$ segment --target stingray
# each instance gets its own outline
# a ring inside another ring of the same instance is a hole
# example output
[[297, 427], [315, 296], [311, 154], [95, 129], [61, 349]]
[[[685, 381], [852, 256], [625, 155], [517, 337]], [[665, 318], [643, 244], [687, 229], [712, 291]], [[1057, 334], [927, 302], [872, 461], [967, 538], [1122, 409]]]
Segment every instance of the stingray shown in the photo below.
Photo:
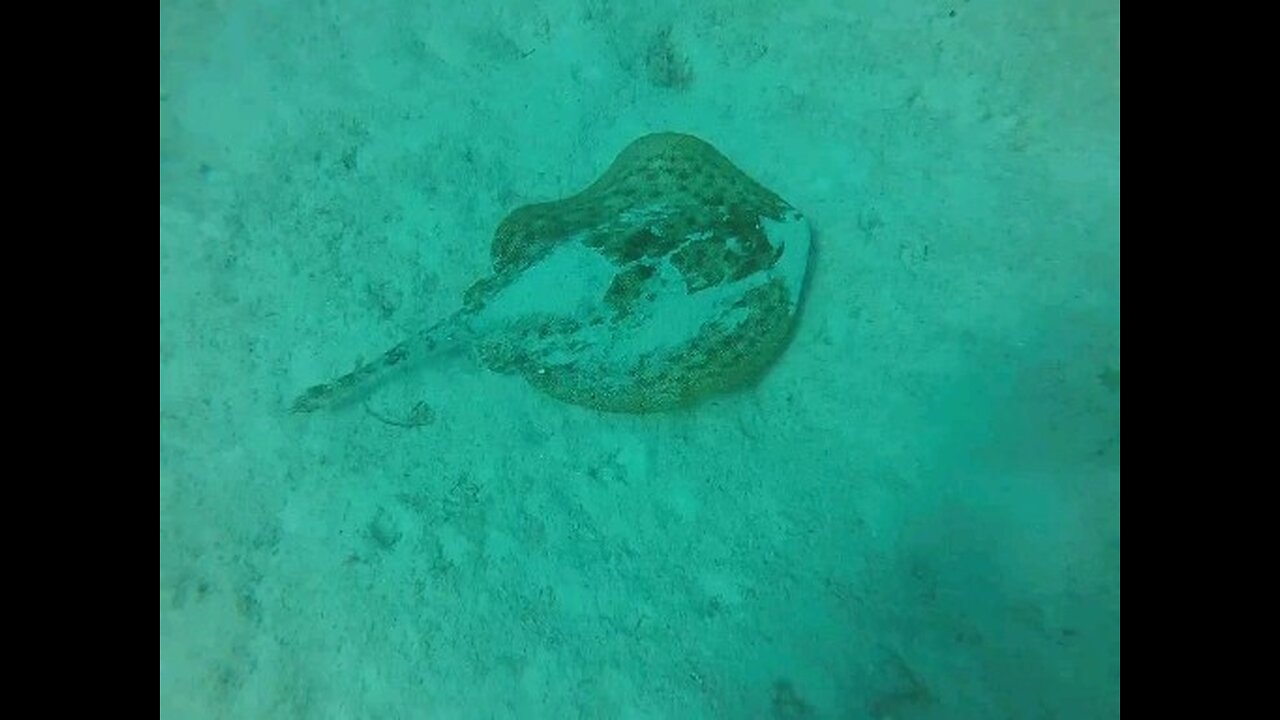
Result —
[[337, 379], [309, 388], [293, 402], [292, 412], [303, 413], [349, 404], [406, 367], [446, 348], [467, 348], [491, 371], [521, 376], [533, 387], [564, 402], [603, 411], [645, 413], [690, 406], [708, 397], [747, 386], [758, 380], [788, 344], [805, 284], [811, 244], [810, 224], [798, 210], [741, 171], [707, 142], [687, 134], [661, 133], [643, 136], [628, 145], [596, 181], [575, 196], [516, 208], [498, 225], [491, 247], [492, 272], [469, 287], [458, 311]]

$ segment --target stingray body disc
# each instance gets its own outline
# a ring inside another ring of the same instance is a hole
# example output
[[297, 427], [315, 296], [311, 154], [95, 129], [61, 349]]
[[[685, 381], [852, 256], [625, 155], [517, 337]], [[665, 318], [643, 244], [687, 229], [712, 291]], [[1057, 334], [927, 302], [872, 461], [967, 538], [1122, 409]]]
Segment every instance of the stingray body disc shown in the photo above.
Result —
[[495, 274], [478, 282], [467, 294], [480, 357], [490, 369], [522, 375], [536, 388], [567, 402], [606, 411], [649, 412], [690, 405], [709, 395], [747, 385], [760, 376], [787, 344], [805, 283], [811, 243], [810, 225], [800, 212], [743, 173], [707, 143], [688, 135], [664, 133], [644, 137], [628, 145], [598, 181], [574, 197], [518, 208], [500, 224], [492, 248]]

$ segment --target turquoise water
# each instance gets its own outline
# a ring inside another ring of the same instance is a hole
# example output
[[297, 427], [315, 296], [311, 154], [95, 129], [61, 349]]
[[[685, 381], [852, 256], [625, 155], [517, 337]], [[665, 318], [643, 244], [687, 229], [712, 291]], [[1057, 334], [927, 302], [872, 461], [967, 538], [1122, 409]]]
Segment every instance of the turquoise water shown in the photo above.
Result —
[[[162, 718], [1061, 718], [1118, 718], [1120, 662], [1119, 2], [609, 2], [602, 0], [427, 2], [165, 2], [160, 9], [160, 705]], [[515, 206], [567, 197], [591, 183], [631, 140], [664, 129], [696, 134], [809, 217], [816, 250], [792, 342], [758, 384], [682, 410], [647, 415], [605, 414], [554, 400], [519, 378], [488, 371], [466, 347], [435, 354], [347, 409], [290, 415], [292, 398], [453, 313], [469, 284], [489, 272], [489, 245], [498, 224]]]

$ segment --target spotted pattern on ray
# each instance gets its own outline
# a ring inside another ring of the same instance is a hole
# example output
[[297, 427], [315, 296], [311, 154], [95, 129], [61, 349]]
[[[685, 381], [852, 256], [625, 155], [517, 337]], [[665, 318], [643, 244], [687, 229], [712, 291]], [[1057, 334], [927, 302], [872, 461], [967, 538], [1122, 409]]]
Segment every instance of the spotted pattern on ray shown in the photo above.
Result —
[[445, 321], [389, 350], [380, 358], [332, 382], [311, 388], [295, 402], [294, 411], [306, 412], [339, 404], [365, 392], [411, 356], [426, 357], [445, 340], [469, 345], [490, 370], [523, 376], [533, 387], [566, 402], [605, 411], [642, 413], [691, 405], [708, 396], [746, 385], [757, 379], [785, 347], [802, 294], [810, 250], [809, 224], [797, 210], [741, 171], [709, 144], [688, 134], [660, 133], [640, 138], [625, 148], [600, 178], [578, 194], [560, 200], [523, 206], [510, 213], [498, 226], [491, 246], [492, 274], [475, 282], [465, 295], [462, 309]]

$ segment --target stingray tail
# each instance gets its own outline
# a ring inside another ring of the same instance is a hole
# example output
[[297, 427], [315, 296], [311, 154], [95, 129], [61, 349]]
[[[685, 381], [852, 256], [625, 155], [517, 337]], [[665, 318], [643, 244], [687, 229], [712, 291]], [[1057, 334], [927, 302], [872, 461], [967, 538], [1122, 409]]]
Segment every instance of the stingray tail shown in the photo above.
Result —
[[414, 337], [399, 343], [386, 351], [372, 361], [362, 364], [352, 371], [333, 380], [310, 387], [293, 401], [290, 410], [293, 414], [308, 413], [345, 406], [363, 398], [382, 382], [405, 368], [413, 358], [422, 356], [436, 349], [443, 341], [453, 340], [459, 315], [456, 315], [431, 327]]

